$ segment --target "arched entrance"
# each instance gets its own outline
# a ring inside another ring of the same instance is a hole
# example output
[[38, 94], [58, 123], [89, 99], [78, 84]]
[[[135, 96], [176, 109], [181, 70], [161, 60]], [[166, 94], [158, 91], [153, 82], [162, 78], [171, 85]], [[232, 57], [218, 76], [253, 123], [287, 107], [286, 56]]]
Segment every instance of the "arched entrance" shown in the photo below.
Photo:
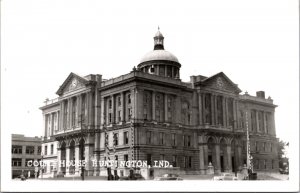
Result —
[[70, 160], [69, 174], [75, 174], [75, 143], [73, 139], [70, 144], [70, 153], [69, 162]]
[[214, 141], [212, 137], [211, 137], [207, 140], [208, 154], [208, 164], [211, 163], [214, 167], [215, 162], [213, 158], [214, 146]]
[[226, 143], [224, 139], [222, 138], [220, 142], [220, 162], [221, 172], [225, 172], [227, 168], [227, 163], [226, 159], [227, 161], [226, 150]]
[[60, 171], [64, 174], [66, 174], [66, 143], [64, 142], [62, 142], [61, 147], [61, 158], [60, 160], [62, 164], [60, 164]]

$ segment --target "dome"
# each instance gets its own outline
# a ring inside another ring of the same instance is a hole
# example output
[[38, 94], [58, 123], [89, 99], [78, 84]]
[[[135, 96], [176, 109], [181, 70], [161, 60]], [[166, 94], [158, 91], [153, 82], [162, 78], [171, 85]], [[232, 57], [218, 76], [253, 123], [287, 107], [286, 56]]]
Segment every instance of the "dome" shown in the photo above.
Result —
[[163, 37], [162, 33], [158, 30], [156, 34], [155, 33], [155, 37]]
[[165, 50], [154, 50], [148, 53], [141, 59], [140, 63], [146, 62], [149, 61], [158, 60], [162, 60], [171, 61], [179, 63], [179, 62], [176, 56], [175, 56], [171, 53]]

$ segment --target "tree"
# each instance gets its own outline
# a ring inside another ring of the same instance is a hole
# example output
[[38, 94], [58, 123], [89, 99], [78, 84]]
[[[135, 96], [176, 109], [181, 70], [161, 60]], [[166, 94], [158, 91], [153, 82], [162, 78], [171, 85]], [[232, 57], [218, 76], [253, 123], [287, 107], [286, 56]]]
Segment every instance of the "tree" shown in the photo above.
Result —
[[289, 142], [285, 142], [281, 140], [280, 140], [278, 144], [278, 156], [279, 164], [279, 168], [283, 170], [286, 170], [289, 164], [289, 160], [286, 154], [286, 149], [289, 145]]

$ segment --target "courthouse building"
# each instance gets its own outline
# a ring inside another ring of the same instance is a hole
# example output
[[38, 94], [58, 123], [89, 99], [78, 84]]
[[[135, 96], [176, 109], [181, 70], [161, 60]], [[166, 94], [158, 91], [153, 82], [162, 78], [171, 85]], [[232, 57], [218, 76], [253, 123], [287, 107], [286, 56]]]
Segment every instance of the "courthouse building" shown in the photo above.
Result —
[[[45, 122], [45, 134], [44, 143], [57, 142], [57, 160], [86, 160], [85, 175], [105, 175], [105, 168], [93, 167], [92, 161], [107, 160], [145, 160], [151, 166], [154, 160], [168, 160], [174, 168], [184, 173], [205, 174], [211, 162], [215, 173], [228, 172], [241, 169], [246, 162], [246, 124], [249, 129], [251, 145], [251, 153], [253, 157], [254, 171], [278, 171], [277, 145], [278, 141], [276, 137], [274, 115], [276, 106], [270, 97], [266, 98], [264, 91], [258, 91], [254, 97], [246, 93], [242, 95], [239, 87], [222, 72], [208, 77], [201, 75], [191, 76], [189, 82], [183, 82], [180, 78], [180, 67], [189, 68], [188, 64], [180, 64], [178, 58], [164, 49], [164, 38], [159, 30], [154, 37], [154, 50], [145, 55], [137, 66], [133, 68], [131, 72], [109, 80], [103, 79], [101, 74], [91, 74], [83, 77], [72, 72], [57, 90], [58, 99], [47, 100], [42, 108]], [[63, 173], [67, 176], [80, 175], [80, 166], [57, 166], [52, 167], [53, 172]], [[117, 167], [118, 172], [122, 175], [128, 168]]]

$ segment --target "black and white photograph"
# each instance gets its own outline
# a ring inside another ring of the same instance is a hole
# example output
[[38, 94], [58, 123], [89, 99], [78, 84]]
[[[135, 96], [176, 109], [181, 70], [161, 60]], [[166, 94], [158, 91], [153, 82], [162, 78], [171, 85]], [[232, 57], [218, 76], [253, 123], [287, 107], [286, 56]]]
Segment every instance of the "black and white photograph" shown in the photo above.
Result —
[[196, 192], [226, 192], [230, 191], [251, 192], [295, 192], [299, 191], [299, 1], [295, 0], [159, 0], [86, 0], [2, 0], [1, 5], [1, 192], [76, 192], [80, 191], [99, 192], [167, 191]]

